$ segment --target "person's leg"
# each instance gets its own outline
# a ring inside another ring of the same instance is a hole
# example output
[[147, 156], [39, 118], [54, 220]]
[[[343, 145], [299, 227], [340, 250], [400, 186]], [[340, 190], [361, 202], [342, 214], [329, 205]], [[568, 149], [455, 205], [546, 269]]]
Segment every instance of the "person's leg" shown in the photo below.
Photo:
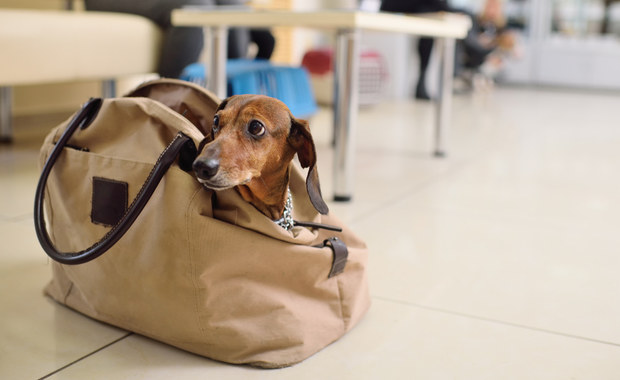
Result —
[[418, 81], [416, 86], [415, 97], [418, 99], [430, 100], [430, 97], [426, 89], [426, 75], [431, 55], [434, 42], [433, 38], [420, 38], [418, 42], [419, 66], [419, 74]]
[[246, 28], [230, 28], [228, 34], [228, 38], [227, 57], [230, 59], [242, 59], [247, 57], [249, 43], [250, 41], [250, 31]]
[[258, 50], [257, 54], [255, 58], [269, 60], [272, 54], [275, 47], [275, 38], [269, 30], [265, 29], [250, 29], [250, 37], [253, 42], [257, 44]]
[[174, 78], [178, 78], [185, 67], [190, 64], [197, 62], [204, 45], [203, 28], [192, 28], [172, 27], [164, 31], [158, 68], [158, 74], [163, 77]]

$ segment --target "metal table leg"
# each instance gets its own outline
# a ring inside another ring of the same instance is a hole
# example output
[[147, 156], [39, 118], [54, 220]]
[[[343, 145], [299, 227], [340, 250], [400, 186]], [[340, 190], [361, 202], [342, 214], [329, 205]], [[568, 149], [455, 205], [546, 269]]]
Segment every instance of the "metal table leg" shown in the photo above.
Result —
[[335, 79], [334, 84], [334, 133], [335, 141], [334, 164], [334, 201], [348, 201], [352, 198], [354, 183], [354, 159], [355, 137], [358, 108], [358, 93], [359, 67], [358, 62], [359, 56], [358, 52], [359, 46], [359, 32], [354, 29], [342, 29], [337, 31], [337, 37], [335, 53], [334, 70]]
[[12, 88], [3, 86], [0, 89], [0, 143], [8, 143], [12, 142], [13, 137], [12, 128]]
[[453, 79], [455, 52], [455, 39], [451, 38], [443, 38], [437, 40], [441, 53], [441, 65], [439, 85], [440, 89], [439, 99], [437, 107], [437, 114], [435, 130], [435, 142], [434, 155], [437, 157], [445, 157], [445, 150], [444, 141], [446, 132], [449, 127], [451, 116]]
[[206, 68], [206, 87], [221, 99], [226, 98], [227, 94], [226, 64], [227, 58], [227, 50], [228, 28], [225, 26], [204, 27], [205, 40], [208, 41], [207, 47], [208, 51], [205, 64]]

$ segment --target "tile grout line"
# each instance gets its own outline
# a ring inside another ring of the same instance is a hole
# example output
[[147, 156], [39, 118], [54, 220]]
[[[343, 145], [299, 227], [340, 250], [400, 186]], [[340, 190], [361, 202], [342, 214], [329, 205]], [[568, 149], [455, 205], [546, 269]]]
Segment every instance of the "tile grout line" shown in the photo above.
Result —
[[452, 168], [447, 170], [446, 172], [433, 177], [419, 184], [410, 187], [395, 196], [366, 212], [360, 215], [356, 218], [356, 222], [349, 224], [351, 225], [364, 220], [384, 208], [388, 207], [392, 207], [400, 203], [405, 201], [406, 197], [416, 193], [443, 180], [447, 174], [450, 174], [455, 171], [461, 170], [470, 160], [466, 160], [466, 161], [456, 165]]
[[[363, 220], [367, 217], [375, 213], [382, 208], [395, 206], [402, 202], [404, 202], [406, 197], [416, 193], [428, 187], [440, 182], [450, 175], [461, 170], [468, 165], [481, 159], [484, 157], [485, 153], [479, 153], [467, 158], [465, 158], [460, 162], [456, 163], [453, 167], [448, 169], [444, 172], [437, 175], [417, 185], [413, 185], [396, 196], [376, 207], [362, 214], [358, 217], [356, 222], [360, 220]], [[351, 223], [353, 226], [355, 223]]]
[[486, 317], [438, 308], [415, 303], [378, 296], [372, 296], [372, 298], [385, 301], [426, 310], [438, 312], [451, 315], [458, 316], [481, 321], [528, 330], [579, 340], [618, 347], [620, 347], [620, 343], [608, 341], [572, 334], [535, 327]]
[[33, 213], [31, 212], [27, 213], [13, 216], [8, 216], [0, 215], [0, 222], [14, 223], [18, 223], [33, 218]]
[[90, 353], [75, 360], [52, 372], [38, 379], [41, 380], [46, 379], [60, 372], [81, 361], [85, 359], [90, 357], [95, 354], [102, 351], [107, 348], [125, 339], [134, 334], [135, 333], [130, 332], [113, 341], [105, 345]]

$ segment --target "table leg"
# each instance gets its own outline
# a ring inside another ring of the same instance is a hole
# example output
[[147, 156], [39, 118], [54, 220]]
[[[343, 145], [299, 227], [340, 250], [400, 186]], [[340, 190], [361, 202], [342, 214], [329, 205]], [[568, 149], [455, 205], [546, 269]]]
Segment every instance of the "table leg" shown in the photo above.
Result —
[[204, 27], [205, 40], [208, 42], [206, 46], [207, 50], [205, 66], [206, 66], [206, 79], [207, 89], [211, 91], [221, 99], [227, 98], [227, 85], [226, 72], [227, 50], [228, 28], [225, 26]]
[[12, 88], [8, 86], [0, 86], [0, 143], [8, 143], [12, 142], [13, 137], [12, 126]]
[[451, 116], [453, 81], [455, 50], [455, 39], [451, 38], [442, 38], [437, 40], [441, 53], [441, 64], [439, 86], [439, 99], [437, 107], [437, 114], [435, 130], [435, 142], [434, 155], [437, 157], [445, 157], [445, 150], [444, 141], [446, 132], [449, 127]]
[[354, 159], [355, 137], [358, 108], [358, 95], [359, 67], [358, 63], [359, 57], [358, 51], [359, 47], [359, 32], [354, 29], [342, 29], [337, 32], [334, 66], [334, 135], [335, 141], [334, 164], [334, 201], [348, 201], [352, 199], [354, 183]]

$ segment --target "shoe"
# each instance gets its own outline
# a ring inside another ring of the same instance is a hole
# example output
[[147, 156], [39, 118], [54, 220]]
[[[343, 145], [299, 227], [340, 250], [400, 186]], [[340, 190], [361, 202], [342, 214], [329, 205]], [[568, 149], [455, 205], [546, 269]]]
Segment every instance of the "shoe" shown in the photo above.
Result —
[[424, 86], [423, 82], [419, 82], [416, 88], [415, 94], [415, 98], [421, 100], [431, 100], [431, 98], [427, 91], [425, 86]]

